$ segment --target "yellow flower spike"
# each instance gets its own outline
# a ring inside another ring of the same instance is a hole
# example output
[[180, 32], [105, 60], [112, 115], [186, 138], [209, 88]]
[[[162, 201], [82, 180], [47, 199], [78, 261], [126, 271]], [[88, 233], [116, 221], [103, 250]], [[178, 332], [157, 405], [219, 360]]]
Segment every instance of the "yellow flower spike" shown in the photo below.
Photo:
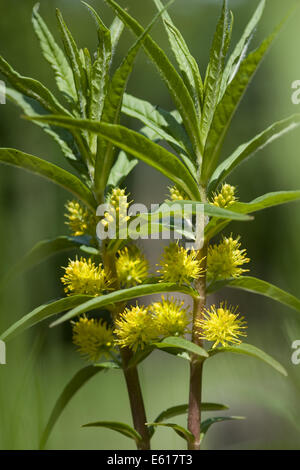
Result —
[[227, 307], [227, 304], [221, 303], [219, 309], [214, 305], [211, 306], [210, 310], [205, 309], [205, 313], [203, 313], [203, 319], [196, 321], [196, 325], [202, 332], [198, 334], [199, 338], [214, 342], [213, 347], [214, 348], [219, 344], [225, 347], [231, 344], [241, 344], [241, 341], [238, 336], [246, 337], [248, 335], [243, 331], [247, 328], [247, 324], [244, 320], [244, 317], [240, 317], [236, 312], [238, 307]]
[[114, 188], [111, 193], [108, 197], [107, 201], [111, 206], [109, 210], [105, 212], [104, 217], [101, 222], [107, 229], [109, 224], [115, 222], [121, 224], [129, 220], [129, 216], [125, 215], [129, 206], [131, 202], [128, 202], [128, 198], [129, 194], [126, 194], [126, 189]]
[[143, 283], [148, 277], [149, 263], [137, 247], [133, 246], [129, 248], [126, 247], [118, 252], [118, 256], [116, 260], [116, 267], [117, 273], [120, 283], [122, 287], [132, 287], [139, 284]]
[[237, 277], [250, 270], [241, 268], [242, 265], [250, 262], [250, 259], [246, 257], [247, 254], [245, 249], [240, 249], [241, 244], [239, 243], [240, 237], [233, 239], [231, 235], [230, 237], [224, 237], [222, 241], [217, 245], [210, 245], [208, 249], [207, 262], [207, 276], [209, 280], [215, 280], [226, 279], [232, 277]]
[[65, 223], [68, 225], [73, 236], [81, 236], [87, 234], [91, 235], [95, 235], [96, 229], [96, 218], [91, 211], [82, 206], [79, 202], [75, 201], [69, 201], [65, 206], [67, 211], [65, 214], [66, 219], [67, 219]]
[[168, 187], [169, 191], [169, 194], [172, 201], [187, 200], [188, 200], [188, 198], [186, 194], [175, 185], [176, 186], [170, 187]]
[[172, 243], [165, 248], [161, 262], [161, 268], [156, 271], [161, 274], [162, 281], [176, 283], [180, 285], [184, 284], [188, 284], [199, 277], [204, 271], [201, 265], [204, 259], [197, 259], [197, 252], [193, 249], [189, 251], [182, 247], [177, 243]]
[[188, 326], [190, 323], [190, 321], [188, 309], [183, 307], [184, 302], [176, 301], [172, 296], [170, 300], [166, 299], [162, 296], [161, 302], [154, 302], [149, 308], [150, 312], [153, 314], [154, 324], [158, 331], [160, 335], [165, 337], [172, 336], [182, 336], [188, 332]]
[[226, 184], [223, 184], [221, 189], [219, 193], [215, 193], [214, 196], [212, 203], [214, 205], [221, 208], [227, 208], [234, 204], [237, 200], [236, 196], [235, 195], [236, 189], [235, 187], [225, 183]]
[[98, 296], [108, 289], [112, 281], [108, 272], [103, 268], [101, 264], [97, 266], [95, 264], [89, 257], [88, 261], [84, 258], [74, 260], [69, 260], [68, 266], [63, 268], [65, 272], [64, 276], [61, 278], [61, 282], [65, 285], [65, 293], [68, 295], [76, 295], [80, 294], [85, 295]]
[[98, 360], [101, 355], [108, 356], [109, 352], [113, 347], [114, 341], [113, 332], [111, 328], [107, 327], [106, 323], [101, 320], [89, 319], [85, 316], [83, 316], [76, 322], [72, 322], [73, 336], [73, 342], [77, 347], [80, 354], [93, 362]]
[[155, 340], [158, 336], [153, 323], [153, 319], [147, 308], [137, 305], [134, 307], [126, 308], [125, 310], [115, 322], [117, 328], [116, 328], [114, 332], [117, 338], [115, 342], [122, 348], [127, 347], [136, 352], [138, 348], [143, 349], [145, 345]]

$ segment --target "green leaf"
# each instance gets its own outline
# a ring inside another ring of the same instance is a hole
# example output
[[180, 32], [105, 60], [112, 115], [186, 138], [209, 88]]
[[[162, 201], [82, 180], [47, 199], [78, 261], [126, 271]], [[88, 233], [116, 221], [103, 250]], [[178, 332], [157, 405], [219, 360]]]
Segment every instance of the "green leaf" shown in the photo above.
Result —
[[58, 9], [56, 10], [58, 22], [62, 36], [65, 51], [69, 59], [71, 66], [76, 90], [79, 102], [81, 116], [86, 118], [86, 107], [87, 101], [86, 97], [87, 91], [87, 77], [81, 61], [79, 51], [76, 44], [74, 39], [71, 33], [67, 27], [63, 19], [61, 12]]
[[87, 311], [91, 311], [108, 305], [112, 305], [119, 302], [124, 302], [132, 299], [157, 293], [172, 292], [181, 292], [192, 296], [196, 296], [196, 291], [190, 287], [184, 286], [179, 286], [173, 283], [159, 283], [155, 284], [147, 284], [117, 291], [91, 299], [77, 308], [75, 308], [50, 325], [55, 326], [69, 320], [78, 315]]
[[69, 99], [76, 101], [76, 91], [72, 71], [62, 51], [55, 41], [53, 36], [49, 30], [46, 24], [38, 12], [39, 4], [36, 4], [33, 10], [32, 19], [34, 30], [39, 40], [44, 57], [51, 66], [55, 74], [56, 82], [59, 90]]
[[198, 185], [190, 173], [180, 160], [174, 155], [162, 147], [152, 142], [141, 134], [122, 126], [99, 123], [88, 120], [66, 118], [59, 116], [49, 116], [45, 117], [40, 117], [32, 118], [44, 122], [72, 129], [84, 129], [98, 134], [110, 142], [137, 158], [152, 166], [173, 181], [187, 194], [193, 199], [200, 200]]
[[234, 346], [220, 347], [210, 350], [209, 353], [210, 357], [211, 357], [219, 353], [225, 352], [229, 352], [237, 354], [246, 355], [259, 359], [266, 363], [272, 367], [280, 373], [285, 376], [287, 376], [287, 373], [284, 367], [277, 361], [265, 352], [254, 346], [246, 343], [242, 343], [242, 344]]
[[[171, 407], [165, 410], [161, 413], [159, 414], [155, 420], [156, 423], [158, 423], [182, 414], [187, 414], [189, 406], [188, 404], [182, 404], [184, 405], [179, 405]], [[212, 411], [226, 410], [229, 408], [225, 405], [214, 403], [205, 403], [205, 402], [201, 404], [201, 412]]]
[[244, 417], [236, 416], [226, 416], [224, 417], [214, 417], [206, 420], [201, 423], [201, 431], [200, 438], [201, 442], [202, 442], [207, 432], [212, 425], [219, 422], [222, 422], [230, 420], [241, 420], [245, 419]]
[[[60, 236], [56, 238], [45, 240], [39, 242], [24, 256], [21, 259], [16, 265], [11, 268], [5, 277], [4, 280], [5, 283], [9, 281], [17, 275], [30, 269], [34, 266], [47, 259], [57, 253], [65, 251], [74, 249], [80, 247], [83, 243], [83, 239], [79, 237]], [[3, 282], [3, 280], [0, 284], [0, 288]]]
[[0, 71], [6, 78], [14, 89], [15, 89], [24, 95], [37, 101], [42, 105], [44, 109], [52, 113], [57, 113], [65, 115], [71, 115], [68, 111], [60, 105], [60, 104], [48, 89], [42, 84], [38, 81], [31, 78], [25, 77], [21, 75], [17, 72], [7, 63], [1, 55], [0, 58]]
[[161, 426], [168, 427], [174, 430], [178, 436], [179, 435], [182, 438], [188, 443], [190, 444], [194, 441], [194, 437], [192, 433], [183, 427], [178, 425], [174, 423], [159, 423], [153, 422], [155, 423], [147, 423], [147, 426], [151, 429], [152, 427]]
[[227, 86], [233, 79], [237, 73], [239, 69], [240, 65], [246, 54], [250, 43], [256, 28], [261, 18], [266, 4], [265, 0], [261, 0], [258, 6], [249, 22], [246, 27], [243, 33], [241, 38], [234, 49], [227, 63], [223, 74], [220, 94], [221, 98], [223, 96]]
[[38, 307], [23, 317], [6, 330], [5, 332], [1, 334], [0, 339], [4, 341], [8, 341], [14, 337], [18, 334], [35, 325], [40, 322], [53, 316], [80, 305], [87, 301], [92, 297], [83, 295], [77, 295], [60, 299], [56, 301], [42, 305]]
[[89, 189], [81, 182], [81, 180], [67, 171], [51, 163], [34, 156], [22, 152], [18, 150], [6, 148], [0, 148], [0, 162], [27, 170], [31, 172], [39, 175], [61, 186], [73, 194], [81, 200], [94, 211], [96, 204], [93, 195]]
[[[106, 96], [102, 119], [105, 122], [109, 124], [117, 124], [120, 122], [120, 118], [123, 96], [125, 92], [130, 74], [131, 74], [136, 57], [147, 35], [164, 10], [164, 9], [157, 14], [149, 25], [131, 48], [122, 63], [113, 76], [108, 92]], [[114, 160], [114, 147], [112, 142], [106, 142], [106, 145], [100, 144], [97, 154], [95, 170], [95, 184], [96, 192], [101, 198], [104, 192], [112, 165]]]
[[[163, 79], [167, 86], [175, 104], [182, 117], [185, 127], [190, 138], [193, 143], [193, 147], [196, 154], [199, 153], [199, 149], [201, 145], [197, 114], [194, 104], [187, 88], [182, 79], [164, 52], [148, 34], [143, 45], [146, 52], [157, 67]], [[119, 17], [136, 36], [139, 36], [143, 33], [144, 29], [140, 24], [113, 0], [105, 0], [114, 10]]]
[[204, 358], [209, 357], [207, 353], [203, 348], [192, 342], [183, 338], [179, 337], [169, 337], [164, 339], [160, 342], [152, 343], [156, 348], [163, 350], [172, 354], [178, 354], [178, 350], [180, 352], [185, 351], [196, 355]]
[[108, 186], [116, 187], [120, 185], [123, 181], [135, 167], [139, 161], [132, 157], [128, 156], [124, 151], [120, 151], [117, 159], [114, 165], [111, 170], [107, 183]]
[[216, 291], [224, 287], [229, 287], [237, 289], [241, 289], [252, 293], [262, 295], [266, 297], [270, 298], [291, 308], [299, 312], [300, 312], [300, 300], [294, 296], [271, 284], [263, 280], [254, 277], [248, 276], [240, 276], [242, 277], [226, 279], [221, 281], [215, 282], [208, 287], [208, 292], [211, 293]]
[[40, 442], [40, 449], [44, 448], [54, 426], [65, 408], [70, 401], [80, 388], [89, 380], [100, 371], [105, 371], [111, 368], [117, 368], [117, 365], [113, 363], [107, 363], [107, 365], [93, 365], [85, 367], [75, 374], [73, 378], [68, 383], [59, 397], [51, 413], [50, 417], [46, 426], [43, 432]]
[[300, 114], [296, 114], [288, 118], [273, 124], [261, 133], [246, 143], [245, 143], [238, 147], [236, 151], [223, 162], [218, 167], [212, 175], [209, 185], [209, 191], [214, 191], [219, 184], [241, 163], [254, 154], [287, 133], [297, 128], [300, 124]]
[[82, 427], [102, 427], [110, 429], [118, 432], [125, 436], [130, 438], [132, 439], [137, 443], [138, 443], [143, 440], [142, 439], [141, 435], [131, 427], [125, 423], [112, 421], [97, 421], [99, 422], [94, 422], [83, 425]]
[[110, 30], [111, 35], [112, 51], [112, 55], [113, 55], [118, 44], [122, 33], [124, 29], [124, 23], [118, 18], [120, 17], [116, 17], [111, 25]]
[[122, 112], [127, 115], [140, 120], [144, 124], [155, 132], [159, 138], [165, 140], [179, 153], [183, 151], [187, 153], [192, 161], [196, 164], [196, 158], [194, 154], [192, 146], [188, 137], [183, 127], [178, 122], [172, 114], [144, 100], [139, 99], [131, 95], [125, 94], [123, 101]]
[[252, 78], [257, 70], [265, 55], [282, 26], [282, 22], [269, 37], [263, 41], [261, 45], [245, 59], [242, 62], [237, 74], [228, 87], [222, 99], [217, 107], [206, 142], [201, 178], [202, 183], [207, 183], [216, 167], [223, 142], [234, 114]]
[[232, 19], [229, 14], [227, 0], [223, 0], [223, 6], [222, 13], [218, 23], [214, 37], [210, 55], [209, 63], [205, 79], [204, 88], [204, 94], [203, 111], [201, 121], [201, 133], [203, 144], [205, 143], [218, 102], [225, 60], [230, 41]]
[[[203, 85], [198, 66], [194, 58], [191, 54], [187, 45], [183, 37], [172, 21], [169, 14], [166, 11], [163, 16], [165, 27], [169, 38], [170, 44], [182, 75], [185, 84], [189, 90], [195, 104], [198, 116], [200, 119], [203, 89]], [[160, 0], [154, 0], [155, 3], [158, 9], [161, 9], [163, 5]]]
[[[185, 215], [193, 214], [197, 214], [197, 207], [200, 206], [200, 209], [203, 205], [204, 214], [208, 216], [231, 220], [248, 221], [253, 219], [251, 217], [234, 211], [217, 207], [212, 204], [199, 202], [188, 200], [181, 200], [179, 201], [167, 201], [160, 206], [157, 211], [149, 215], [148, 217], [155, 218], [159, 214], [169, 213], [172, 206], [172, 213], [177, 214], [181, 214], [184, 209], [185, 211]], [[175, 208], [178, 207], [178, 209]]]

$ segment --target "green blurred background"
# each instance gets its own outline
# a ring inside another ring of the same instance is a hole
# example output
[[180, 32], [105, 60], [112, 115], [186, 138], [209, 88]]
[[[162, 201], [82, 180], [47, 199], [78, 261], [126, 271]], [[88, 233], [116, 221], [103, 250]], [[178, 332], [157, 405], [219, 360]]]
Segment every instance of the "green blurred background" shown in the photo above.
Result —
[[[267, 299], [231, 291], [221, 293], [238, 306], [249, 322], [249, 342], [263, 348], [284, 364], [290, 374], [286, 379], [254, 359], [224, 355], [210, 360], [205, 367], [204, 384], [204, 399], [229, 404], [231, 414], [245, 416], [245, 421], [217, 424], [210, 431], [203, 447], [209, 449], [300, 449], [300, 368], [291, 363], [291, 342], [300, 338], [300, 321], [296, 313]], [[49, 329], [47, 322], [8, 343], [6, 366], [0, 366], [0, 449], [37, 449], [39, 436], [57, 396], [70, 378], [84, 363], [71, 344], [70, 328]], [[63, 215], [63, 206], [69, 196], [62, 190], [41, 179], [12, 168], [0, 166], [0, 275], [4, 274], [15, 262], [39, 240], [67, 233]], [[291, 82], [300, 79], [300, 40], [299, 31], [300, 11], [296, 10], [253, 81], [238, 113], [226, 142], [224, 157], [239, 144], [248, 140], [273, 122], [300, 110], [291, 101]], [[48, 444], [48, 449], [133, 449], [131, 441], [109, 430], [81, 429], [79, 425], [96, 420], [119, 420], [131, 423], [123, 376], [117, 371], [97, 375], [76, 396], [66, 409], [56, 426]], [[300, 222], [298, 204], [273, 209], [257, 214], [254, 222], [230, 226], [229, 232], [240, 233], [250, 256], [252, 274], [266, 279], [299, 296], [300, 251], [299, 238]], [[240, 199], [245, 202], [269, 191], [299, 189], [299, 130], [260, 152], [235, 172], [230, 182], [238, 185]], [[53, 79], [41, 54], [30, 20], [34, 0], [0, 0], [0, 53], [22, 74], [37, 78], [55, 90]], [[59, 280], [68, 255], [63, 255], [38, 266], [6, 287], [0, 297], [0, 332], [39, 304], [63, 295]], [[139, 367], [149, 420], [153, 420], [162, 409], [186, 402], [188, 395], [188, 364], [157, 351]], [[222, 0], [177, 0], [170, 10], [176, 25], [180, 27], [204, 74], [212, 38]], [[21, 119], [19, 110], [9, 103], [0, 107], [0, 147], [14, 147], [41, 157], [69, 169], [58, 149], [40, 129]], [[56, 34], [55, 8], [59, 7], [80, 46], [88, 46], [92, 52], [96, 46], [96, 34], [93, 22], [79, 0], [41, 0], [41, 14]], [[168, 109], [172, 106], [167, 90], [147, 57], [141, 52], [129, 85], [129, 92]], [[127, 185], [135, 200], [148, 204], [161, 201], [165, 197], [168, 180], [141, 163]], [[265, 14], [252, 46], [269, 33], [295, 2], [290, 0], [269, 0]], [[230, 0], [229, 4], [235, 15], [233, 42], [238, 39], [247, 20], [257, 4], [256, 0]], [[157, 431], [153, 440], [153, 449], [184, 449], [184, 442], [170, 430], [162, 428]], [[119, 0], [146, 25], [155, 11], [152, 0]], [[160, 242], [145, 242], [144, 247], [154, 267], [161, 248]], [[109, 25], [113, 16], [102, 0], [89, 0]], [[117, 65], [133, 40], [129, 33], [125, 33], [115, 58]], [[162, 25], [157, 25], [154, 30], [155, 37], [171, 54]], [[123, 120], [134, 129], [139, 124], [132, 120]], [[175, 420], [184, 426], [185, 416]]]

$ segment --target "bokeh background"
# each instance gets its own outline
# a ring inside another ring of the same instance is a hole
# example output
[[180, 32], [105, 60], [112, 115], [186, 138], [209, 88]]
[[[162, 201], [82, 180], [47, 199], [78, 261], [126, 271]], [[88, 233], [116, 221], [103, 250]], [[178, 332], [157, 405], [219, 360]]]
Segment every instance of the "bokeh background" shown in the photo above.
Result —
[[[239, 306], [249, 323], [249, 342], [263, 348], [285, 365], [290, 375], [286, 379], [254, 359], [225, 355], [209, 360], [205, 368], [204, 385], [204, 399], [230, 405], [230, 415], [246, 416], [246, 420], [215, 425], [208, 434], [204, 445], [205, 449], [300, 449], [300, 367], [291, 363], [292, 341], [300, 338], [300, 318], [296, 313], [267, 299], [236, 291], [221, 293]], [[49, 329], [47, 322], [8, 343], [7, 366], [0, 366], [0, 449], [37, 449], [39, 437], [57, 396], [70, 378], [84, 364], [71, 343], [70, 327]], [[0, 274], [4, 275], [10, 267], [39, 240], [67, 233], [63, 215], [68, 195], [62, 189], [20, 170], [0, 166]], [[300, 111], [291, 101], [291, 82], [300, 79], [300, 40], [299, 31], [300, 11], [296, 10], [283, 30], [253, 81], [236, 117], [226, 143], [223, 158], [241, 143], [248, 140], [272, 122]], [[61, 416], [48, 443], [48, 449], [134, 449], [132, 442], [108, 429], [80, 429], [81, 424], [97, 420], [118, 420], [131, 423], [128, 402], [123, 378], [117, 370], [95, 377], [78, 393]], [[253, 223], [231, 224], [229, 231], [240, 234], [251, 258], [251, 273], [266, 279], [299, 296], [300, 252], [299, 236], [300, 228], [299, 203], [258, 213]], [[299, 189], [299, 156], [300, 134], [297, 130], [260, 152], [232, 175], [230, 182], [238, 185], [240, 199], [246, 202], [269, 191]], [[0, 0], [0, 53], [22, 74], [38, 78], [55, 91], [54, 81], [42, 56], [31, 25], [31, 13], [35, 0]], [[1, 331], [38, 305], [63, 295], [59, 280], [68, 255], [61, 255], [51, 259], [10, 283], [0, 294], [0, 327]], [[157, 351], [139, 367], [149, 420], [153, 420], [162, 409], [186, 402], [188, 395], [188, 364]], [[177, 0], [170, 10], [176, 24], [182, 31], [204, 74], [211, 42], [222, 0]], [[20, 111], [10, 103], [0, 106], [0, 147], [14, 147], [41, 157], [69, 169], [58, 149], [40, 129], [20, 118]], [[95, 50], [97, 37], [92, 20], [79, 0], [41, 0], [41, 14], [56, 35], [55, 7], [60, 8], [79, 45]], [[139, 57], [128, 88], [131, 93], [171, 110], [172, 102], [154, 67], [142, 51]], [[152, 169], [140, 163], [127, 185], [135, 200], [148, 204], [161, 201], [165, 197], [168, 181]], [[290, 0], [270, 0], [252, 46], [268, 34], [295, 2]], [[229, 4], [235, 15], [233, 42], [237, 41], [247, 21], [258, 2], [254, 0], [230, 0]], [[127, 7], [146, 25], [156, 11], [152, 0], [120, 0], [120, 4]], [[153, 449], [184, 449], [184, 442], [171, 430], [160, 428], [153, 439]], [[160, 242], [146, 242], [144, 248], [154, 267], [161, 250]], [[89, 0], [109, 25], [113, 15], [102, 0]], [[115, 60], [117, 65], [133, 40], [129, 33], [124, 33]], [[171, 54], [162, 24], [156, 26], [153, 33], [159, 42]], [[137, 129], [140, 125], [133, 120], [123, 119], [130, 126]], [[175, 421], [185, 426], [185, 416]]]

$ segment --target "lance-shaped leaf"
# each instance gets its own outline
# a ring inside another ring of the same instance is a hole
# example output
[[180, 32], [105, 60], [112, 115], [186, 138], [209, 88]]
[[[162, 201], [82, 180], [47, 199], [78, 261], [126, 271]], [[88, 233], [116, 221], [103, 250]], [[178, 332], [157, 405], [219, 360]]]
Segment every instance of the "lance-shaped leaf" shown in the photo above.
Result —
[[287, 373], [284, 367], [276, 360], [266, 353], [260, 349], [252, 345], [245, 343], [241, 343], [243, 344], [233, 346], [219, 347], [210, 350], [209, 353], [210, 357], [214, 356], [219, 353], [230, 352], [236, 354], [245, 355], [253, 357], [258, 359], [264, 362], [270, 366], [283, 375], [287, 377]]
[[[191, 54], [187, 45], [183, 37], [172, 21], [170, 16], [166, 11], [163, 16], [165, 28], [169, 38], [170, 44], [182, 75], [185, 83], [190, 92], [195, 104], [198, 116], [200, 119], [203, 89], [203, 85], [198, 66], [196, 61]], [[160, 0], [154, 0], [155, 3], [158, 9], [161, 9], [163, 5]]]
[[225, 287], [229, 287], [244, 290], [256, 294], [262, 295], [266, 297], [270, 298], [291, 308], [299, 312], [300, 312], [300, 300], [294, 296], [275, 286], [263, 280], [254, 277], [248, 276], [243, 276], [236, 278], [232, 278], [218, 281], [210, 285], [208, 288], [209, 293], [215, 292], [221, 288]]
[[142, 438], [140, 434], [134, 429], [130, 426], [125, 423], [112, 421], [96, 421], [98, 422], [94, 422], [83, 425], [82, 427], [86, 428], [89, 427], [102, 427], [110, 429], [118, 432], [125, 436], [134, 440], [137, 444], [142, 441]]
[[[125, 92], [130, 74], [131, 74], [135, 59], [149, 32], [165, 9], [162, 9], [154, 18], [149, 25], [131, 48], [120, 66], [115, 73], [111, 81], [108, 92], [106, 95], [105, 104], [102, 117], [103, 122], [111, 124], [117, 124], [120, 122], [120, 118], [123, 96]], [[99, 141], [99, 146], [96, 159], [95, 172], [95, 188], [101, 199], [105, 189], [114, 160], [114, 144], [107, 140], [103, 146], [102, 137]]]
[[223, 417], [214, 417], [206, 420], [201, 423], [201, 428], [200, 441], [202, 442], [206, 434], [209, 429], [213, 424], [226, 421], [238, 420], [242, 420], [246, 419], [244, 417], [236, 416], [227, 416]]
[[75, 86], [77, 93], [80, 108], [81, 116], [84, 117], [86, 116], [86, 105], [87, 101], [86, 97], [87, 93], [87, 77], [81, 61], [79, 51], [76, 44], [74, 39], [71, 33], [67, 27], [63, 19], [61, 12], [57, 8], [57, 16], [58, 22], [62, 36], [65, 51], [69, 59], [72, 69]]
[[51, 66], [55, 74], [56, 82], [59, 90], [69, 99], [76, 101], [77, 97], [72, 71], [64, 54], [55, 41], [54, 37], [49, 30], [46, 24], [38, 12], [39, 4], [36, 4], [33, 10], [32, 19], [34, 30], [39, 40], [44, 57]]
[[139, 120], [144, 124], [155, 132], [161, 139], [165, 140], [178, 152], [179, 147], [179, 153], [183, 151], [187, 153], [192, 161], [196, 164], [196, 158], [194, 154], [192, 146], [184, 128], [176, 119], [172, 114], [144, 100], [139, 99], [131, 95], [125, 94], [124, 96], [122, 110], [123, 113]]
[[233, 79], [238, 71], [242, 61], [245, 57], [249, 47], [252, 38], [256, 28], [262, 16], [265, 6], [266, 2], [265, 0], [261, 0], [258, 6], [249, 22], [246, 27], [239, 41], [230, 56], [227, 63], [223, 74], [221, 87], [220, 94], [221, 98], [223, 96], [227, 86]]
[[222, 145], [234, 114], [251, 80], [282, 26], [282, 22], [269, 37], [263, 41], [261, 45], [253, 52], [249, 54], [247, 58], [243, 60], [235, 77], [228, 87], [222, 99], [216, 109], [207, 139], [205, 149], [201, 177], [202, 182], [207, 183], [216, 167]]
[[192, 433], [185, 428], [174, 423], [158, 423], [155, 422], [151, 423], [147, 423], [147, 425], [150, 429], [151, 431], [151, 428], [159, 426], [168, 427], [174, 430], [178, 436], [179, 435], [182, 438], [189, 444], [190, 444], [194, 441], [194, 437]]
[[183, 163], [174, 155], [162, 147], [152, 142], [147, 138], [142, 135], [123, 126], [99, 123], [88, 120], [66, 118], [54, 115], [45, 117], [35, 117], [39, 121], [72, 129], [81, 129], [90, 131], [100, 135], [118, 147], [153, 167], [169, 178], [193, 199], [200, 200], [200, 195], [197, 183]]
[[212, 204], [193, 201], [191, 200], [180, 200], [176, 201], [167, 201], [159, 207], [156, 211], [146, 216], [153, 219], [157, 218], [159, 214], [170, 213], [170, 210], [175, 216], [178, 215], [183, 214], [187, 216], [191, 214], [197, 214], [197, 208], [203, 209], [204, 214], [208, 216], [215, 217], [232, 220], [246, 221], [253, 220], [250, 216], [227, 209], [220, 208]]
[[18, 275], [30, 269], [36, 265], [56, 254], [62, 252], [72, 250], [81, 246], [86, 242], [83, 238], [79, 237], [60, 236], [56, 238], [45, 240], [39, 242], [25, 255], [21, 259], [16, 265], [11, 268], [7, 274], [4, 279], [0, 284], [0, 289], [4, 282], [5, 283], [9, 281]]
[[175, 355], [179, 354], [183, 352], [191, 353], [203, 358], [207, 358], [208, 356], [207, 352], [203, 348], [192, 342], [183, 338], [177, 337], [169, 337], [164, 339], [160, 342], [152, 343], [156, 348]]
[[31, 78], [25, 77], [21, 75], [17, 72], [7, 63], [1, 55], [0, 58], [0, 71], [8, 80], [12, 87], [24, 95], [37, 101], [42, 105], [44, 109], [45, 109], [51, 113], [57, 113], [65, 115], [71, 115], [65, 108], [63, 108], [53, 95], [43, 84], [38, 81]]
[[269, 144], [291, 131], [297, 128], [300, 124], [300, 114], [296, 114], [288, 118], [273, 124], [261, 133], [252, 139], [250, 141], [239, 146], [235, 152], [221, 163], [212, 175], [209, 185], [209, 191], [214, 191], [219, 184], [241, 163]]
[[111, 170], [107, 183], [108, 187], [116, 187], [120, 185], [123, 181], [136, 166], [138, 162], [138, 160], [134, 158], [127, 155], [124, 151], [120, 151], [115, 163]]
[[124, 23], [118, 18], [120, 17], [116, 17], [113, 21], [110, 28], [111, 39], [112, 47], [112, 55], [113, 55], [118, 44], [121, 36], [124, 29]]
[[0, 162], [17, 167], [22, 168], [45, 178], [61, 186], [77, 197], [94, 211], [96, 203], [92, 193], [81, 181], [81, 180], [67, 171], [47, 161], [14, 149], [4, 148], [0, 148]]
[[[36, 121], [31, 121], [35, 124], [42, 128], [44, 132], [51, 136], [59, 146], [63, 154], [69, 162], [79, 173], [84, 174], [86, 173], [86, 167], [79, 152], [77, 150], [75, 146], [75, 142], [70, 132], [60, 128], [54, 128], [44, 123]], [[34, 100], [13, 89], [6, 87], [6, 96], [12, 103], [21, 108], [26, 116], [31, 117], [38, 115], [44, 116], [47, 112]], [[0, 84], [0, 93], [1, 91], [1, 82]]]
[[115, 363], [111, 362], [101, 364], [97, 364], [85, 367], [77, 372], [72, 379], [68, 383], [59, 397], [52, 411], [46, 426], [41, 437], [40, 444], [40, 449], [44, 448], [55, 424], [70, 401], [77, 392], [94, 376], [101, 371], [106, 371], [110, 369], [117, 369], [118, 367]]
[[140, 297], [151, 295], [158, 293], [171, 292], [181, 292], [194, 297], [198, 295], [196, 291], [190, 287], [186, 286], [179, 286], [173, 283], [159, 283], [155, 284], [142, 285], [126, 289], [119, 290], [111, 293], [94, 298], [75, 308], [54, 322], [53, 322], [51, 326], [55, 326], [71, 319], [76, 316], [88, 311], [92, 311], [99, 308], [121, 302], [125, 302]]
[[231, 34], [232, 23], [233, 19], [230, 16], [228, 9], [227, 0], [223, 0], [223, 6], [222, 13], [218, 23], [214, 37], [210, 55], [209, 63], [205, 79], [204, 86], [203, 111], [201, 119], [201, 134], [204, 145], [209, 131], [216, 107], [217, 106], [220, 92], [221, 82], [224, 68], [225, 58], [229, 47]]
[[[265, 209], [279, 205], [287, 203], [296, 201], [300, 199], [300, 191], [282, 191], [278, 192], [268, 193], [264, 195], [259, 197], [248, 203], [242, 203], [238, 202], [231, 206], [231, 211], [238, 212], [244, 214], [248, 214]], [[205, 229], [205, 235], [207, 239], [210, 239], [216, 235], [228, 225], [229, 221], [227, 220], [221, 220], [214, 217], [208, 224]]]
[[[169, 60], [165, 53], [148, 34], [143, 45], [146, 52], [157, 67], [170, 92], [176, 107], [180, 113], [187, 131], [193, 144], [195, 152], [198, 153], [201, 144], [200, 139], [200, 134], [198, 126], [198, 120], [196, 110], [193, 101], [183, 80]], [[114, 10], [119, 17], [136, 36], [139, 36], [143, 33], [144, 29], [140, 24], [113, 0], [105, 0]]]
[[82, 304], [89, 300], [91, 296], [81, 295], [72, 296], [60, 299], [47, 304], [42, 305], [32, 311], [23, 317], [6, 330], [5, 332], [1, 334], [0, 339], [4, 341], [8, 341], [18, 334], [35, 325], [46, 319]]

